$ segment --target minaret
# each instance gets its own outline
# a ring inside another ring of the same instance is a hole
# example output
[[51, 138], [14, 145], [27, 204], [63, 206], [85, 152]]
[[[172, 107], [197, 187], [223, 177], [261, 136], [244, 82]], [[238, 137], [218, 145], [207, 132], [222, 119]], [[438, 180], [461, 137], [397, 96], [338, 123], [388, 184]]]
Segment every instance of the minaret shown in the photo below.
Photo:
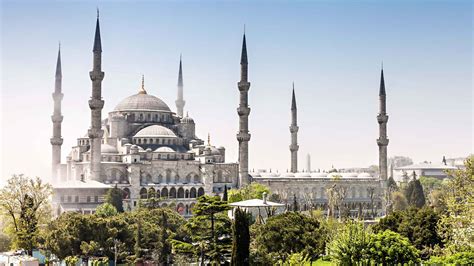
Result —
[[237, 112], [239, 116], [239, 131], [237, 135], [237, 139], [239, 143], [239, 186], [242, 187], [250, 182], [248, 171], [248, 143], [251, 137], [249, 133], [248, 126], [248, 117], [250, 112], [250, 108], [248, 106], [248, 91], [250, 87], [250, 83], [248, 81], [248, 64], [245, 32], [244, 31], [243, 39], [241, 55], [241, 78], [238, 84], [238, 88], [240, 92], [240, 101], [238, 109], [237, 107]]
[[177, 84], [178, 90], [178, 96], [176, 101], [175, 101], [177, 109], [177, 114], [179, 117], [183, 117], [183, 110], [185, 103], [185, 102], [183, 98], [183, 80], [182, 67], [182, 63], [181, 54], [180, 56], [179, 69], [178, 82], [178, 86]]
[[291, 168], [290, 172], [295, 173], [298, 171], [298, 163], [297, 154], [299, 147], [297, 143], [297, 133], [299, 129], [297, 125], [297, 110], [295, 94], [294, 87], [294, 82], [293, 84], [292, 98], [291, 109], [291, 123], [290, 127], [291, 139], [291, 145], [289, 146], [291, 154]]
[[379, 95], [379, 100], [380, 108], [379, 113], [377, 117], [377, 120], [379, 124], [379, 138], [377, 139], [377, 143], [379, 147], [379, 176], [381, 180], [387, 180], [388, 171], [387, 166], [387, 146], [389, 142], [387, 135], [387, 126], [388, 116], [386, 113], [386, 97], [384, 77], [383, 68], [382, 66], [381, 75]]
[[61, 113], [61, 102], [63, 98], [62, 87], [62, 79], [61, 60], [60, 47], [59, 45], [57, 60], [55, 79], [55, 89], [52, 95], [54, 102], [54, 110], [53, 114], [51, 118], [53, 123], [53, 136], [50, 140], [52, 147], [52, 181], [58, 181], [58, 169], [61, 162], [61, 147], [63, 143], [63, 139], [61, 135], [61, 124], [63, 120], [63, 117]]
[[90, 77], [92, 82], [92, 95], [89, 101], [89, 106], [91, 110], [91, 127], [88, 132], [91, 144], [91, 155], [90, 162], [91, 160], [90, 179], [99, 181], [101, 176], [101, 143], [103, 134], [103, 130], [101, 128], [101, 113], [104, 103], [101, 94], [101, 87], [104, 74], [101, 69], [101, 57], [102, 53], [100, 32], [99, 19], [99, 13], [97, 10], [97, 18], [93, 51], [93, 69], [90, 73]]

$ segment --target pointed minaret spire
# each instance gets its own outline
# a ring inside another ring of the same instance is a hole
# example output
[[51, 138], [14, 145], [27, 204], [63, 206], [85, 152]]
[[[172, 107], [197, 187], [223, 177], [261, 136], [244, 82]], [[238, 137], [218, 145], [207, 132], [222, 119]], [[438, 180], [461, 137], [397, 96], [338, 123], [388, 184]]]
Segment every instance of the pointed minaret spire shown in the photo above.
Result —
[[183, 98], [183, 82], [182, 63], [182, 57], [180, 53], [179, 69], [178, 78], [178, 86], [177, 84], [178, 90], [178, 96], [176, 101], [175, 102], [177, 109], [177, 114], [179, 117], [183, 117], [183, 111], [185, 104], [185, 102]]
[[101, 148], [104, 131], [102, 129], [102, 110], [105, 102], [102, 99], [102, 81], [104, 77], [104, 73], [101, 68], [102, 58], [102, 50], [100, 34], [99, 17], [99, 13], [98, 11], [93, 48], [93, 69], [89, 72], [92, 83], [92, 94], [89, 102], [89, 106], [91, 110], [91, 126], [88, 133], [91, 145], [90, 152], [90, 179], [98, 181], [101, 181]]
[[298, 157], [297, 155], [299, 148], [297, 140], [297, 135], [299, 128], [297, 124], [297, 110], [295, 93], [294, 86], [294, 81], [293, 83], [292, 97], [291, 110], [291, 122], [290, 127], [291, 139], [291, 143], [289, 147], [290, 148], [291, 160], [291, 172], [294, 173], [298, 172]]
[[208, 143], [208, 146], [211, 146], [210, 135], [210, 133], [208, 133], [208, 141], [207, 139]]
[[100, 33], [99, 16], [99, 9], [97, 9], [97, 17], [95, 33], [94, 43], [93, 48], [93, 52], [102, 52], [101, 39]]
[[243, 37], [241, 57], [241, 78], [238, 83], [238, 87], [240, 94], [240, 101], [238, 109], [237, 107], [237, 112], [239, 116], [239, 131], [237, 134], [237, 138], [239, 145], [239, 182], [238, 186], [242, 187], [249, 183], [250, 181], [249, 171], [248, 144], [251, 137], [249, 133], [248, 124], [248, 117], [251, 110], [248, 105], [248, 93], [250, 86], [250, 82], [248, 82], [248, 64], [245, 31]]
[[54, 93], [52, 94], [54, 102], [54, 110], [53, 114], [51, 118], [53, 123], [53, 135], [50, 141], [52, 148], [52, 180], [57, 182], [59, 176], [58, 172], [61, 161], [61, 147], [63, 143], [63, 139], [61, 135], [61, 126], [63, 119], [61, 112], [61, 102], [63, 98], [62, 87], [62, 77], [60, 43], [59, 45], [57, 59], [55, 77], [55, 84]]
[[386, 181], [388, 177], [387, 152], [387, 148], [389, 141], [387, 137], [387, 128], [388, 116], [386, 112], [386, 99], [385, 84], [384, 80], [383, 65], [381, 71], [381, 76], [379, 94], [379, 113], [377, 119], [379, 126], [379, 138], [377, 139], [377, 143], [379, 147], [379, 176], [381, 180]]

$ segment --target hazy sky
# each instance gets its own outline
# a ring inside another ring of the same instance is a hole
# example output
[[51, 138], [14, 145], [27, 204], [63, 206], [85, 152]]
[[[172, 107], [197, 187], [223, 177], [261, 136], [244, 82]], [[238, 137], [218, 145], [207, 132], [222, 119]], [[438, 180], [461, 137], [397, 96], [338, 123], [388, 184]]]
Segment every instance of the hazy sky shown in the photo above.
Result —
[[63, 161], [78, 137], [85, 134], [90, 124], [90, 110], [87, 102], [91, 94], [91, 83], [88, 73], [92, 67], [92, 49], [96, 7], [100, 8], [104, 79], [103, 84], [104, 118], [121, 99], [136, 93], [143, 72], [148, 93], [160, 97], [175, 111], [175, 106], [179, 53], [183, 54], [185, 110], [196, 120], [197, 135], [204, 140], [210, 131], [212, 144], [226, 146], [228, 162], [237, 160], [238, 96], [239, 65], [243, 24], [246, 28], [251, 86], [249, 93], [250, 115], [250, 167], [285, 170], [289, 167], [291, 82], [295, 82], [299, 121], [299, 169], [304, 168], [306, 154], [311, 153], [313, 168], [369, 166], [378, 162], [378, 125], [376, 121], [381, 60], [384, 64], [387, 93], [389, 156], [402, 155], [411, 157], [416, 161], [440, 161], [444, 154], [448, 157], [465, 156], [473, 151], [472, 44], [473, 11], [471, 1], [255, 1], [72, 1], [2, 1], [1, 10], [2, 33], [1, 78], [1, 157], [2, 179], [14, 173], [43, 176], [50, 175], [52, 122], [54, 77], [58, 41], [61, 41], [63, 74]]

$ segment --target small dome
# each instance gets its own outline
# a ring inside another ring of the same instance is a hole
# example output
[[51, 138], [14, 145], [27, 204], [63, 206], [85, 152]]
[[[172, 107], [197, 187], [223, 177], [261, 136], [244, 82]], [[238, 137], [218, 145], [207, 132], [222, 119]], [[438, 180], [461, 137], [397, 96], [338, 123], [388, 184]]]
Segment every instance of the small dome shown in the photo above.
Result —
[[116, 149], [114, 146], [107, 144], [102, 144], [101, 147], [101, 153], [106, 153], [113, 154], [118, 153], [117, 147]]
[[176, 151], [169, 147], [163, 146], [164, 147], [160, 147], [155, 150], [155, 152], [167, 152], [172, 153], [176, 152]]
[[177, 137], [173, 131], [163, 126], [157, 125], [153, 125], [144, 128], [137, 132], [134, 137], [168, 137], [175, 138]]
[[124, 99], [115, 107], [114, 111], [158, 111], [171, 112], [170, 108], [168, 107], [166, 103], [157, 97], [144, 93], [139, 93], [128, 97]]
[[186, 115], [186, 116], [181, 119], [181, 123], [186, 124], [193, 124], [195, 123], [193, 119], [190, 117]]

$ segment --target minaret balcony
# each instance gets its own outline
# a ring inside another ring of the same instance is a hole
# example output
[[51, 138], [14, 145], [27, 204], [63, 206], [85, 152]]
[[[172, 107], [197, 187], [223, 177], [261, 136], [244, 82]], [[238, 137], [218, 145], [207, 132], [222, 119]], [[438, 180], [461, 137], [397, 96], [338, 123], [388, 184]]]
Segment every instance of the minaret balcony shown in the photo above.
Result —
[[63, 116], [61, 115], [52, 115], [51, 118], [53, 123], [61, 123], [63, 120]]
[[389, 142], [389, 139], [385, 138], [378, 138], [377, 140], [377, 144], [380, 146], [387, 146]]
[[239, 81], [238, 84], [239, 91], [244, 92], [244, 91], [248, 91], [250, 87], [251, 83], [249, 82], [243, 81]]
[[64, 94], [60, 92], [56, 92], [52, 93], [53, 100], [56, 101], [61, 101], [63, 98]]
[[102, 109], [104, 105], [104, 101], [103, 100], [95, 99], [90, 99], [89, 102], [89, 106], [91, 110], [100, 110]]
[[250, 112], [251, 109], [248, 107], [247, 107], [241, 106], [243, 107], [238, 107], [237, 110], [238, 115], [241, 116], [248, 116]]
[[251, 134], [242, 132], [239, 132], [237, 135], [237, 139], [239, 142], [248, 141], [250, 140], [251, 136]]
[[383, 123], [387, 123], [388, 120], [388, 116], [385, 114], [380, 114], [377, 116], [377, 120], [379, 124]]
[[295, 125], [293, 125], [289, 127], [290, 131], [290, 133], [297, 133], [299, 129], [299, 127]]
[[299, 145], [295, 144], [291, 144], [290, 146], [289, 144], [289, 148], [291, 152], [294, 152], [299, 150]]
[[102, 81], [104, 77], [105, 73], [101, 71], [91, 71], [89, 72], [90, 76], [90, 79], [93, 81], [98, 81], [96, 80]]
[[63, 143], [63, 139], [60, 137], [54, 137], [50, 139], [51, 146], [52, 145], [62, 145]]

